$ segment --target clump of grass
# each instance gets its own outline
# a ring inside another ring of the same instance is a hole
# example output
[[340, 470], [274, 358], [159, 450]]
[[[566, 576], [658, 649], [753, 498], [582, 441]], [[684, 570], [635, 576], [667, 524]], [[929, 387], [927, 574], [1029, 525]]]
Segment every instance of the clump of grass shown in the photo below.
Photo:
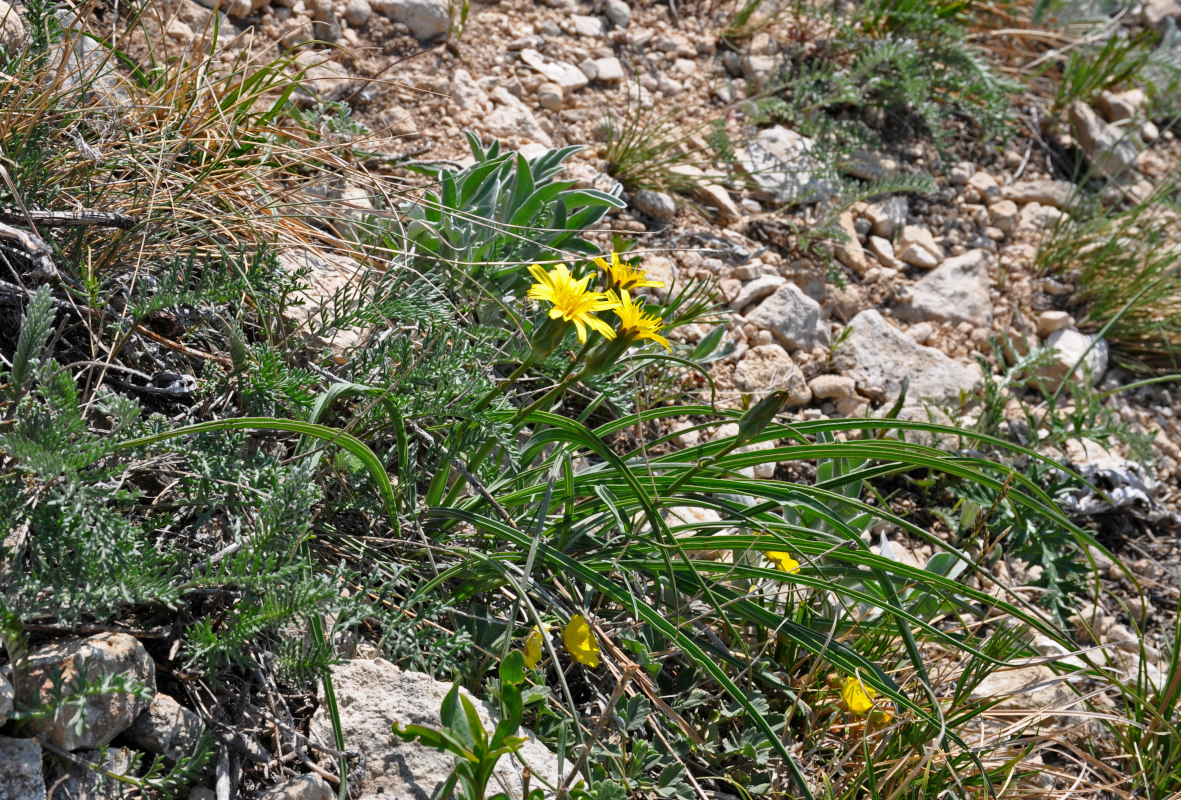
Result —
[[1176, 246], [1176, 232], [1181, 212], [1175, 200], [1175, 187], [1165, 185], [1145, 199], [1122, 211], [1096, 204], [1078, 209], [1059, 223], [1042, 242], [1035, 262], [1040, 270], [1070, 279], [1076, 287], [1074, 312], [1084, 330], [1102, 331], [1112, 344], [1116, 358], [1124, 367], [1137, 372], [1177, 371], [1181, 347], [1181, 251]]
[[[704, 184], [724, 182], [727, 177], [701, 169], [711, 163], [718, 149], [726, 150], [723, 118], [704, 121], [689, 121], [687, 110], [682, 108], [660, 111], [654, 106], [644, 104], [641, 90], [637, 83], [635, 93], [629, 92], [627, 104], [622, 114], [609, 113], [605, 125], [607, 171], [629, 191], [652, 190], [692, 195], [700, 193]], [[701, 144], [692, 143], [700, 138]]]

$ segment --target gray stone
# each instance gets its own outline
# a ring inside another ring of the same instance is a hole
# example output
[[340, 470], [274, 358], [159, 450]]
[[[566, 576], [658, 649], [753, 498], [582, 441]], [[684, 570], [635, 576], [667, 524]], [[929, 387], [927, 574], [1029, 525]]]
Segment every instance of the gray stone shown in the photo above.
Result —
[[786, 389], [789, 393], [788, 405], [801, 406], [811, 403], [812, 394], [802, 373], [788, 354], [780, 345], [772, 343], [750, 348], [735, 368], [734, 383], [737, 388], [759, 400], [771, 392]]
[[926, 269], [932, 269], [940, 263], [943, 255], [942, 250], [935, 241], [930, 231], [924, 227], [913, 225], [906, 225], [898, 242], [896, 249], [897, 257], [906, 264]]
[[1164, 28], [1170, 20], [1176, 23], [1181, 21], [1181, 0], [1145, 0], [1141, 7], [1141, 18], [1145, 25], [1156, 28]]
[[588, 58], [579, 63], [578, 67], [586, 77], [588, 81], [594, 81], [598, 75], [598, 67], [595, 60]]
[[42, 773], [42, 750], [39, 742], [33, 739], [17, 739], [0, 736], [0, 800], [46, 800], [46, 789]]
[[1123, 92], [1115, 93], [1108, 91], [1102, 92], [1095, 104], [1096, 109], [1108, 123], [1114, 123], [1135, 118], [1142, 113], [1147, 102], [1147, 95], [1142, 89], [1133, 89]]
[[1075, 323], [1074, 318], [1066, 312], [1058, 310], [1049, 310], [1041, 313], [1036, 321], [1036, 329], [1038, 337], [1044, 339], [1054, 332], [1073, 327]]
[[901, 228], [906, 224], [908, 217], [908, 203], [905, 197], [896, 195], [868, 206], [863, 216], [871, 223], [873, 234], [887, 239], [891, 238], [896, 230]]
[[600, 37], [605, 33], [603, 20], [597, 17], [576, 14], [572, 14], [569, 18], [576, 34], [580, 36], [589, 38]]
[[222, 12], [227, 16], [234, 19], [239, 19], [250, 14], [253, 6], [251, 0], [194, 0], [205, 8]]
[[966, 185], [976, 170], [975, 166], [972, 162], [966, 161], [961, 161], [954, 165], [948, 174], [948, 180], [951, 185], [958, 186], [962, 186]]
[[990, 204], [1001, 199], [1000, 187], [992, 175], [984, 171], [976, 171], [969, 180], [967, 185], [969, 189], [975, 192], [981, 202]]
[[1017, 219], [1017, 230], [1037, 232], [1053, 227], [1065, 213], [1052, 206], [1035, 202], [1031, 202], [1022, 207]]
[[676, 201], [674, 197], [664, 192], [644, 189], [637, 192], [633, 195], [631, 204], [634, 209], [658, 222], [669, 222], [675, 217], [677, 209]]
[[1076, 706], [1080, 702], [1078, 696], [1067, 687], [1067, 676], [1058, 676], [1046, 665], [1041, 664], [1010, 670], [992, 670], [972, 691], [970, 696], [975, 699], [996, 703], [995, 708], [1011, 711], [1024, 710], [1046, 713], [1061, 712]]
[[[88, 36], [67, 37], [52, 47], [48, 63], [58, 65], [65, 61], [62, 89], [67, 92], [79, 91], [106, 105], [128, 105], [131, 101], [130, 95], [122, 84], [117, 72], [117, 60], [111, 57], [110, 51]], [[62, 30], [76, 30], [82, 25], [72, 12], [63, 9], [55, 13]], [[242, 0], [248, 8], [250, 0]]]
[[552, 146], [552, 139], [542, 128], [530, 109], [520, 104], [497, 105], [492, 112], [485, 116], [482, 122], [483, 129], [495, 137], [504, 139], [515, 137], [539, 143], [547, 147]]
[[163, 694], [157, 694], [149, 707], [138, 716], [124, 735], [127, 740], [144, 751], [165, 756], [173, 762], [194, 752], [203, 728], [200, 718], [193, 712], [179, 705], [175, 699]]
[[1069, 208], [1073, 203], [1077, 187], [1069, 181], [1051, 180], [1030, 180], [1016, 182], [1003, 187], [1001, 193], [1003, 199], [1011, 200], [1020, 205], [1036, 202], [1042, 205], [1053, 207], [1060, 210]]
[[302, 105], [307, 106], [316, 101], [325, 101], [342, 96], [347, 92], [353, 83], [346, 67], [337, 60], [338, 54], [325, 50], [307, 50], [296, 53], [292, 66], [303, 73], [295, 95]]
[[828, 326], [820, 317], [821, 308], [817, 302], [805, 294], [793, 283], [788, 282], [782, 286], [760, 304], [747, 316], [747, 320], [757, 328], [769, 330], [778, 342], [790, 351], [799, 350], [811, 350], [818, 345], [827, 345], [829, 338]]
[[468, 70], [464, 69], [457, 69], [452, 76], [450, 91], [452, 96], [462, 109], [476, 109], [488, 102], [488, 97], [485, 91], [476, 82]]
[[14, 53], [24, 47], [28, 40], [24, 24], [18, 12], [9, 4], [0, 0], [0, 47]]
[[566, 92], [574, 91], [584, 88], [589, 84], [589, 80], [580, 68], [566, 62], [552, 61], [546, 58], [539, 52], [529, 47], [520, 52], [520, 59], [527, 65], [561, 87]]
[[855, 394], [855, 381], [851, 378], [846, 376], [829, 374], [815, 376], [809, 383], [809, 387], [815, 399], [837, 402], [852, 398]]
[[886, 321], [879, 311], [873, 309], [860, 312], [849, 324], [850, 331], [834, 352], [832, 363], [838, 371], [852, 378], [862, 394], [891, 402], [897, 399], [904, 378], [909, 378], [908, 401], [913, 402], [925, 399], [948, 403], [959, 403], [961, 393], [974, 394], [982, 389], [984, 379], [978, 365], [961, 363], [950, 358], [939, 350], [921, 345]]
[[844, 211], [838, 218], [838, 224], [842, 231], [848, 238], [847, 242], [835, 242], [834, 254], [838, 260], [861, 276], [867, 271], [870, 265], [863, 248], [860, 243], [852, 214]]
[[[346, 747], [360, 749], [367, 769], [356, 790], [362, 797], [378, 795], [403, 800], [428, 800], [453, 771], [453, 757], [421, 744], [404, 742], [392, 733], [393, 722], [436, 727], [440, 725], [439, 710], [443, 699], [451, 687], [424, 674], [404, 671], [383, 659], [351, 661], [333, 668], [333, 683], [339, 706]], [[517, 758], [506, 755], [500, 759], [490, 786], [502, 787], [510, 796], [521, 797], [523, 761], [534, 774], [533, 785], [539, 786], [539, 778], [554, 786], [560, 782], [557, 758], [523, 729], [517, 734], [528, 738]], [[312, 733], [323, 741], [332, 741], [332, 725], [322, 704], [311, 720]], [[494, 715], [487, 703], [473, 699], [473, 703], [486, 729], [492, 731]]]
[[1019, 210], [1016, 203], [1011, 200], [999, 200], [989, 205], [989, 214], [991, 223], [1007, 235], [1012, 234], [1016, 227]]
[[616, 57], [612, 56], [596, 59], [594, 60], [595, 70], [595, 80], [603, 82], [614, 82], [624, 80], [625, 74], [621, 61]]
[[627, 27], [630, 21], [631, 12], [627, 2], [624, 0], [605, 0], [604, 5], [604, 12], [613, 25], [619, 28]]
[[341, 36], [341, 29], [335, 13], [335, 6], [333, 0], [305, 0], [305, 4], [313, 19], [312, 33], [315, 38], [322, 41], [335, 41]]
[[18, 678], [18, 693], [25, 698], [38, 693], [43, 702], [49, 702], [54, 693], [54, 677], [60, 676], [62, 689], [67, 695], [73, 693], [80, 680], [96, 682], [104, 676], [120, 676], [143, 691], [144, 695], [116, 692], [106, 692], [89, 695], [81, 709], [83, 724], [79, 733], [72, 724], [77, 708], [69, 706], [62, 707], [53, 718], [29, 722], [24, 731], [41, 740], [66, 750], [74, 750], [105, 745], [130, 726], [138, 715], [149, 706], [155, 691], [155, 664], [140, 643], [131, 636], [120, 633], [104, 633], [84, 639], [71, 639], [39, 647], [30, 653], [26, 662], [26, 672]]
[[[1108, 361], [1108, 346], [1105, 340], [1070, 329], [1063, 329], [1053, 332], [1046, 338], [1046, 347], [1052, 349], [1054, 354], [1054, 362], [1039, 369], [1039, 375], [1046, 379], [1051, 390], [1055, 389], [1065, 380], [1083, 380], [1083, 373], [1089, 373], [1091, 386], [1097, 384], [1106, 372]], [[1078, 370], [1072, 370], [1078, 364]]]
[[372, 15], [372, 8], [367, 0], [349, 0], [344, 12], [344, 17], [353, 28], [359, 28], [365, 25]]
[[835, 183], [825, 175], [826, 169], [812, 154], [816, 144], [812, 140], [780, 125], [762, 131], [738, 153], [739, 166], [753, 178], [759, 197], [784, 204], [823, 202], [832, 196]]
[[1123, 131], [1106, 123], [1088, 106], [1080, 101], [1075, 101], [1070, 106], [1069, 111], [1073, 129], [1080, 145], [1088, 157], [1095, 171], [1102, 176], [1111, 178], [1124, 173], [1136, 165], [1137, 149], [1133, 142]]
[[700, 189], [693, 192], [698, 199], [714, 208], [717, 213], [719, 221], [725, 224], [735, 222], [741, 218], [742, 212], [731, 197], [729, 191], [724, 187], [717, 184], [706, 183], [700, 185]]
[[307, 270], [301, 281], [305, 288], [297, 292], [293, 297], [299, 304], [291, 302], [284, 306], [284, 318], [306, 334], [316, 332], [320, 346], [330, 347], [338, 362], [347, 361], [347, 353], [359, 344], [359, 333], [352, 329], [319, 331], [317, 324], [322, 306], [327, 303], [341, 290], [360, 279], [365, 269], [360, 263], [344, 255], [327, 250], [315, 250], [308, 247], [297, 246], [281, 249], [278, 256], [280, 264], [289, 274]]
[[542, 108], [553, 111], [559, 110], [563, 107], [565, 100], [564, 92], [558, 84], [551, 82], [545, 82], [540, 85], [537, 90], [537, 99]]
[[730, 304], [730, 308], [735, 311], [740, 312], [747, 306], [763, 299], [785, 284], [787, 279], [777, 275], [762, 275], [744, 284], [734, 299]]
[[894, 252], [893, 246], [889, 240], [879, 236], [874, 235], [869, 238], [869, 249], [874, 255], [882, 266], [893, 268], [897, 268], [900, 266]]
[[904, 304], [897, 311], [898, 318], [913, 322], [934, 320], [952, 323], [969, 322], [978, 327], [991, 325], [993, 316], [990, 295], [991, 282], [988, 271], [988, 253], [982, 249], [975, 249], [958, 256], [950, 258], [910, 287], [905, 287], [899, 292]]
[[317, 775], [305, 775], [287, 781], [258, 795], [258, 800], [335, 800], [337, 794], [326, 781]]
[[845, 166], [845, 171], [854, 177], [868, 181], [880, 181], [891, 177], [897, 173], [899, 166], [895, 160], [881, 154], [863, 150], [855, 150], [850, 154], [849, 159]]
[[446, 33], [450, 26], [450, 14], [448, 0], [371, 0], [374, 9], [383, 15], [406, 25], [414, 37], [421, 40], [429, 39]]

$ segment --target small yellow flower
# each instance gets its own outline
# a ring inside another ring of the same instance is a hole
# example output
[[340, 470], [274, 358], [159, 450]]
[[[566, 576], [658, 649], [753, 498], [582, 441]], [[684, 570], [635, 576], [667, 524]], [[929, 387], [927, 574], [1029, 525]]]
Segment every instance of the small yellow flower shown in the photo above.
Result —
[[778, 551], [767, 551], [762, 554], [769, 561], [778, 569], [787, 573], [794, 573], [799, 572], [800, 566], [799, 562], [791, 557], [789, 553]]
[[553, 307], [549, 311], [549, 316], [554, 319], [562, 319], [575, 325], [580, 342], [585, 344], [587, 340], [586, 326], [590, 327], [610, 340], [616, 334], [607, 323], [595, 316], [593, 312], [612, 310], [619, 303], [598, 291], [588, 291], [587, 287], [592, 276], [588, 275], [580, 279], [575, 279], [565, 264], [559, 264], [548, 273], [537, 263], [527, 268], [537, 281], [528, 291], [527, 296], [532, 299], [551, 303]]
[[600, 661], [599, 655], [600, 648], [587, 620], [581, 615], [574, 615], [563, 631], [563, 643], [574, 660], [592, 668], [598, 667]]
[[610, 256], [610, 262], [600, 257], [594, 257], [594, 262], [603, 270], [607, 277], [608, 287], [619, 291], [646, 287], [661, 288], [665, 286], [664, 282], [649, 279], [644, 270], [634, 268], [630, 265], [621, 261], [617, 253], [612, 252]]
[[523, 646], [523, 654], [526, 666], [530, 668], [535, 668], [542, 658], [543, 636], [541, 631], [535, 628], [527, 637]]
[[869, 686], [865, 685], [856, 677], [850, 677], [845, 680], [841, 692], [841, 696], [846, 706], [850, 712], [858, 716], [865, 716], [875, 709], [873, 699], [877, 694], [876, 690]]
[[620, 319], [618, 336], [630, 344], [641, 339], [649, 339], [657, 342], [671, 352], [669, 341], [657, 333], [663, 326], [661, 317], [644, 313], [644, 304], [642, 300], [637, 304], [631, 298], [627, 290], [623, 288], [617, 296], [611, 289], [607, 293], [608, 297], [619, 302], [614, 312]]

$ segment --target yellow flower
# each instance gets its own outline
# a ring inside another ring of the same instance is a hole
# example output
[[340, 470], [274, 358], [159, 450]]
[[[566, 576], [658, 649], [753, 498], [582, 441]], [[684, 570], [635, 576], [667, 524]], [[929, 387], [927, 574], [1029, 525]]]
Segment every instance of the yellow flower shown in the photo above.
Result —
[[527, 267], [538, 282], [532, 285], [527, 294], [530, 299], [547, 301], [553, 305], [548, 314], [553, 319], [561, 319], [575, 324], [580, 342], [585, 344], [587, 339], [586, 325], [609, 339], [614, 338], [614, 332], [606, 322], [594, 316], [593, 312], [614, 309], [619, 303], [599, 292], [586, 290], [592, 276], [588, 275], [579, 280], [572, 277], [566, 264], [559, 264], [548, 273], [538, 263]]
[[667, 339], [657, 333], [663, 326], [661, 318], [656, 315], [644, 315], [644, 304], [642, 300], [637, 304], [633, 302], [627, 290], [623, 288], [617, 296], [611, 289], [607, 293], [608, 297], [619, 302], [613, 312], [620, 318], [618, 336], [629, 343], [642, 339], [649, 339], [659, 343], [671, 352], [671, 348]]
[[865, 716], [875, 709], [873, 699], [877, 694], [876, 690], [869, 686], [865, 685], [856, 677], [850, 677], [845, 680], [841, 693], [843, 701], [850, 712], [859, 716]]
[[600, 661], [599, 654], [599, 646], [587, 620], [581, 615], [574, 615], [563, 631], [563, 643], [574, 660], [592, 668], [597, 667]]
[[767, 551], [762, 554], [769, 561], [778, 569], [787, 573], [794, 573], [799, 572], [800, 566], [799, 562], [792, 558], [789, 553], [778, 551]]
[[617, 253], [612, 252], [609, 263], [601, 257], [594, 257], [594, 262], [606, 273], [609, 289], [624, 290], [648, 287], [659, 288], [666, 286], [664, 282], [648, 279], [645, 271], [631, 267], [630, 265], [621, 261]]
[[540, 630], [535, 628], [527, 637], [523, 646], [523, 653], [526, 666], [530, 668], [535, 668], [540, 661], [542, 657], [543, 636]]

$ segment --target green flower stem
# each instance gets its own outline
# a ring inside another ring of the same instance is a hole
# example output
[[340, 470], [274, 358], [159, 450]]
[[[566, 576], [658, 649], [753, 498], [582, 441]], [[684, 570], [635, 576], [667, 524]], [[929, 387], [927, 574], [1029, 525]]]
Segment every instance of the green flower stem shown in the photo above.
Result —
[[513, 419], [514, 425], [519, 423], [531, 414], [548, 405], [560, 394], [584, 377], [587, 370], [583, 369], [574, 375], [564, 379], [539, 399], [517, 412]]
[[529, 357], [515, 370], [508, 376], [497, 383], [473, 408], [473, 413], [479, 412], [485, 408], [498, 396], [503, 394], [516, 380], [520, 378], [533, 363], [533, 359]]

